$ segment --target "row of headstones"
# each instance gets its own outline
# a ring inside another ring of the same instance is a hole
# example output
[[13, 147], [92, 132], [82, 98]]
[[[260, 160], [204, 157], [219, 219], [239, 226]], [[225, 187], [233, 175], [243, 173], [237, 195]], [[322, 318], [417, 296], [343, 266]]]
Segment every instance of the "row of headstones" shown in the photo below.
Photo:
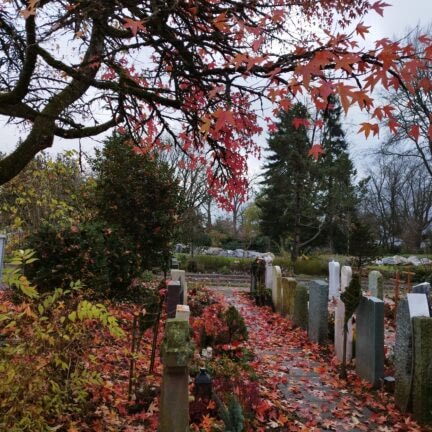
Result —
[[[403, 412], [410, 410], [416, 419], [423, 422], [432, 422], [432, 320], [429, 313], [431, 286], [427, 283], [423, 283], [413, 287], [407, 298], [399, 301], [396, 323], [396, 337], [395, 354], [396, 378], [395, 389], [396, 403]], [[342, 361], [343, 351], [343, 332], [345, 307], [339, 296], [349, 285], [353, 273], [349, 266], [340, 267], [338, 262], [329, 262], [329, 283], [317, 279], [309, 284], [309, 290], [305, 287], [298, 285], [295, 279], [282, 277], [280, 267], [272, 266], [272, 296], [276, 311], [293, 320], [296, 325], [307, 330], [310, 340], [322, 345], [327, 343], [328, 329], [329, 300], [336, 300], [335, 319], [335, 353], [338, 359]], [[358, 375], [375, 386], [380, 386], [384, 378], [384, 322], [383, 277], [377, 270], [369, 273], [368, 295], [362, 297], [356, 312], [356, 371]], [[349, 319], [346, 352], [347, 361], [351, 361], [353, 354], [353, 320]]]

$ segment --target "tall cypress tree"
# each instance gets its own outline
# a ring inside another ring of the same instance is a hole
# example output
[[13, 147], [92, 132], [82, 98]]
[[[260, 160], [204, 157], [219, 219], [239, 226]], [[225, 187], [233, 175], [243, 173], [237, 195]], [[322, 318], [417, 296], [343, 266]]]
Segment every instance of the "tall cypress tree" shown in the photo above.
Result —
[[321, 144], [325, 152], [318, 162], [317, 167], [320, 179], [320, 188], [322, 192], [322, 212], [325, 217], [325, 232], [327, 243], [332, 252], [346, 252], [345, 246], [349, 232], [350, 218], [355, 212], [356, 200], [351, 178], [356, 174], [348, 153], [348, 145], [341, 123], [342, 109], [338, 100], [333, 95], [328, 98], [328, 106], [324, 113], [324, 122], [323, 135]]
[[282, 111], [276, 123], [276, 131], [270, 134], [268, 141], [268, 146], [271, 153], [264, 168], [265, 169], [262, 194], [256, 203], [261, 210], [261, 218], [260, 225], [262, 232], [270, 238], [274, 244], [290, 244], [292, 262], [296, 260], [302, 248], [313, 241], [317, 236], [319, 223], [317, 217], [316, 165], [308, 155], [311, 144], [304, 123], [297, 127], [297, 119], [308, 119], [308, 113], [306, 107], [301, 104], [296, 104], [288, 112]]

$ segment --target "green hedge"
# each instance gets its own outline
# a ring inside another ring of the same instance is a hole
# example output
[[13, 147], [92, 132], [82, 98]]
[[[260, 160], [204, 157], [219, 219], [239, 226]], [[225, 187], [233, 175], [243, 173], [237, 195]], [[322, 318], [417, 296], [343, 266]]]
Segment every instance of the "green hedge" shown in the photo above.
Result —
[[[191, 257], [186, 254], [176, 254], [180, 264], [180, 268], [189, 272], [212, 273], [212, 272], [225, 274], [234, 273], [249, 273], [253, 259], [251, 258], [239, 258], [218, 256], [202, 255]], [[294, 274], [320, 275], [326, 275], [328, 272], [328, 261], [318, 257], [314, 257], [306, 260], [298, 260], [294, 266]], [[272, 265], [277, 265], [287, 272], [292, 270], [291, 262], [289, 258], [276, 257]]]

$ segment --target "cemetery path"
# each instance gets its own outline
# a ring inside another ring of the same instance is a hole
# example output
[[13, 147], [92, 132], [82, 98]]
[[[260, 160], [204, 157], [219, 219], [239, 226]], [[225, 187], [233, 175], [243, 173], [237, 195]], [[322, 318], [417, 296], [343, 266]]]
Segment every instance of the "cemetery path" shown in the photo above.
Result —
[[[262, 402], [257, 409], [257, 415], [270, 419], [265, 430], [280, 431], [350, 431], [354, 432], [363, 431], [426, 431], [431, 430], [421, 427], [409, 417], [401, 414], [395, 406], [393, 397], [382, 390], [372, 390], [370, 386], [350, 371], [348, 382], [339, 378], [338, 365], [330, 348], [324, 348], [310, 342], [305, 331], [294, 327], [292, 322], [271, 311], [269, 307], [258, 307], [245, 295], [228, 287], [212, 287], [212, 291], [222, 294], [228, 303], [234, 305], [244, 317], [249, 333], [248, 346], [255, 354], [256, 358], [252, 365], [262, 380], [261, 390]], [[287, 415], [272, 416], [272, 412], [282, 411]]]

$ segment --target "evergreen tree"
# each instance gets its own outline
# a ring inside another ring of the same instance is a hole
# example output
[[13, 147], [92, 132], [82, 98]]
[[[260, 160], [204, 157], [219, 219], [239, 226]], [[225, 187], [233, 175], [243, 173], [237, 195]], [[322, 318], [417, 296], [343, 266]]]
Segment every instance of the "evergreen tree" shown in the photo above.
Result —
[[284, 246], [287, 241], [290, 245], [292, 262], [296, 260], [302, 248], [309, 244], [319, 235], [320, 229], [318, 209], [316, 205], [318, 198], [316, 187], [317, 183], [316, 165], [308, 155], [310, 144], [305, 123], [298, 119], [308, 119], [308, 113], [306, 107], [301, 104], [296, 104], [288, 112], [282, 111], [276, 124], [276, 131], [270, 134], [268, 141], [269, 150], [272, 152], [265, 167], [263, 190], [257, 204], [261, 210], [261, 216], [260, 225], [262, 232], [270, 238], [274, 244]]
[[321, 157], [317, 164], [320, 180], [322, 214], [325, 216], [325, 233], [327, 244], [332, 252], [336, 251], [346, 253], [347, 238], [349, 234], [349, 221], [351, 216], [355, 211], [356, 199], [353, 186], [351, 182], [355, 172], [353, 165], [348, 153], [348, 145], [341, 123], [341, 117], [342, 109], [338, 100], [333, 95], [328, 98], [328, 106], [324, 114], [324, 124], [323, 135], [321, 144], [325, 152]]

